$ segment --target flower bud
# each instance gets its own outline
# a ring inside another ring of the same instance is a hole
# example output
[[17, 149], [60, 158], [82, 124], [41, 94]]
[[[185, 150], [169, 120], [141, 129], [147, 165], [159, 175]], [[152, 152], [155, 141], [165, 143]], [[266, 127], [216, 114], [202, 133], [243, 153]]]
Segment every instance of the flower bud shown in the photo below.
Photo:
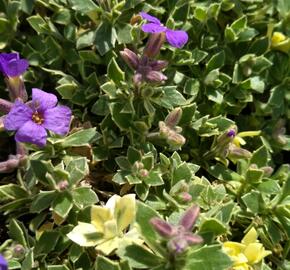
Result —
[[13, 155], [10, 155], [9, 159], [7, 161], [1, 162], [0, 163], [0, 173], [9, 173], [13, 171], [17, 168], [18, 168], [20, 161], [20, 159]]
[[25, 248], [20, 244], [18, 244], [14, 246], [13, 251], [13, 257], [17, 258], [21, 258], [23, 257], [25, 253]]
[[149, 174], [148, 170], [146, 169], [141, 169], [139, 172], [140, 177], [144, 178], [148, 176]]
[[151, 70], [153, 71], [149, 71], [146, 75], [146, 80], [151, 83], [160, 83], [168, 79], [167, 78], [162, 72]]
[[123, 59], [126, 63], [131, 69], [136, 70], [138, 68], [139, 60], [137, 55], [132, 51], [126, 48], [122, 51], [120, 51], [120, 54]]
[[186, 230], [191, 231], [199, 215], [200, 211], [200, 210], [199, 206], [194, 205], [187, 210], [186, 211], [182, 217], [179, 223], [182, 227], [183, 226]]
[[150, 61], [150, 65], [153, 70], [159, 71], [167, 67], [168, 66], [168, 62], [164, 60], [155, 60], [151, 62]]
[[182, 116], [182, 109], [180, 108], [175, 108], [173, 111], [168, 114], [164, 122], [165, 122], [165, 123], [168, 127], [173, 128], [178, 124]]
[[150, 223], [153, 227], [156, 232], [161, 236], [167, 238], [171, 237], [172, 236], [174, 232], [173, 227], [172, 225], [159, 218], [155, 217], [154, 217], [150, 219]]
[[5, 113], [3, 114], [8, 114], [12, 107], [13, 107], [13, 103], [10, 102], [6, 100], [0, 98], [0, 112]]
[[264, 171], [264, 175], [267, 177], [271, 176], [271, 175], [273, 172], [273, 168], [269, 166], [266, 166], [259, 168]]
[[155, 57], [159, 54], [161, 48], [166, 39], [165, 33], [163, 32], [159, 33], [157, 33], [151, 34], [148, 41], [146, 46], [144, 50], [144, 55], [150, 58], [154, 58]]
[[185, 250], [188, 246], [188, 244], [186, 240], [182, 237], [181, 237], [178, 236], [173, 238], [168, 242], [167, 247], [170, 252], [175, 254], [179, 254], [185, 251]]
[[143, 80], [142, 79], [142, 74], [138, 73], [134, 74], [133, 78], [133, 82], [135, 86], [140, 86]]
[[57, 185], [58, 190], [62, 191], [67, 189], [69, 185], [69, 184], [67, 180], [63, 180], [61, 181], [60, 181]]
[[245, 149], [238, 147], [233, 144], [230, 144], [229, 149], [228, 156], [229, 158], [238, 159], [246, 158], [247, 159], [251, 157], [252, 155], [252, 153]]
[[18, 77], [6, 77], [5, 80], [7, 87], [9, 90], [10, 99], [13, 101], [19, 98], [24, 102], [27, 101], [28, 97], [25, 87], [24, 82], [21, 76], [16, 76]]
[[190, 202], [192, 200], [192, 196], [187, 192], [182, 192], [182, 193], [178, 195], [179, 200], [183, 202]]
[[170, 133], [167, 138], [167, 142], [173, 150], [175, 149], [179, 149], [181, 147], [185, 144], [186, 140], [182, 135], [177, 133], [173, 131], [171, 132]]

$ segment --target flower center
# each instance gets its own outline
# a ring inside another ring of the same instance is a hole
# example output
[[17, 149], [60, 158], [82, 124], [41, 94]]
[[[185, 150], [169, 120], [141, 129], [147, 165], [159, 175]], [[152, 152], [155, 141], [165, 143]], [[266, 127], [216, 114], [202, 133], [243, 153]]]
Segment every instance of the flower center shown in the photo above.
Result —
[[42, 115], [37, 112], [35, 112], [34, 114], [33, 112], [32, 119], [36, 124], [41, 125], [44, 121], [43, 117], [42, 116]]

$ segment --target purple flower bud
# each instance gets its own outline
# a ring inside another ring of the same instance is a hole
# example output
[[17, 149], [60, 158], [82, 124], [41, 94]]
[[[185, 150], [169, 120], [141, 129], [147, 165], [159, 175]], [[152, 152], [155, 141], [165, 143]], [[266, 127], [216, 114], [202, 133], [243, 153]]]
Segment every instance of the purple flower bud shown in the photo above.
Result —
[[9, 90], [9, 95], [11, 100], [13, 101], [17, 99], [19, 99], [25, 102], [26, 100], [27, 102], [28, 97], [22, 77], [6, 77], [5, 80], [7, 87]]
[[4, 257], [0, 254], [0, 270], [8, 270], [8, 264]]
[[165, 33], [162, 32], [160, 33], [151, 34], [148, 41], [143, 53], [144, 53], [144, 55], [150, 58], [154, 58], [155, 57], [159, 54], [160, 50], [166, 39]]
[[228, 151], [228, 157], [231, 158], [236, 159], [240, 159], [247, 158], [245, 159], [251, 158], [252, 154], [252, 153], [247, 150], [236, 146], [237, 145], [231, 144], [230, 145]]
[[184, 202], [190, 202], [192, 200], [192, 196], [187, 192], [183, 192], [178, 196], [181, 201]]
[[187, 241], [188, 245], [192, 245], [199, 244], [203, 242], [203, 238], [201, 236], [192, 234], [190, 233], [185, 233], [184, 235], [184, 239]]
[[10, 102], [6, 100], [0, 98], [0, 112], [4, 113], [5, 114], [9, 113], [9, 112], [13, 106], [13, 103]]
[[139, 62], [138, 56], [132, 51], [126, 48], [122, 51], [120, 51], [120, 54], [123, 59], [131, 69], [136, 70], [138, 68]]
[[10, 155], [8, 160], [6, 161], [0, 162], [0, 173], [9, 173], [13, 171], [17, 168], [19, 167], [21, 160], [20, 158], [14, 155]]
[[153, 70], [158, 71], [159, 71], [167, 67], [168, 66], [168, 62], [163, 60], [158, 60], [150, 62], [150, 65]]
[[267, 177], [271, 176], [271, 175], [273, 172], [273, 168], [269, 166], [266, 166], [259, 168], [264, 171], [265, 176]]
[[170, 252], [173, 253], [179, 254], [185, 251], [185, 250], [188, 246], [187, 240], [185, 238], [178, 236], [173, 238], [167, 243], [167, 247]]
[[17, 77], [21, 75], [25, 72], [29, 65], [29, 62], [25, 59], [20, 59], [19, 54], [17, 53], [1, 53], [0, 56], [0, 71], [7, 77]]
[[174, 227], [170, 224], [159, 218], [155, 217], [150, 219], [150, 223], [153, 227], [156, 232], [161, 236], [167, 238], [171, 237], [173, 235], [174, 231]]
[[140, 86], [143, 81], [142, 76], [142, 74], [138, 73], [136, 73], [135, 75], [134, 73], [133, 80], [134, 85], [139, 86]]
[[195, 223], [200, 212], [200, 210], [199, 206], [194, 205], [187, 210], [186, 211], [182, 217], [179, 223], [179, 224], [185, 228], [185, 230], [190, 231], [191, 231]]
[[233, 129], [231, 129], [227, 132], [227, 136], [230, 137], [235, 137], [236, 133], [237, 132]]
[[151, 83], [160, 83], [168, 79], [167, 78], [163, 73], [160, 73], [162, 72], [152, 70], [147, 73], [145, 78], [147, 79], [145, 80]]
[[140, 177], [145, 178], [149, 175], [149, 173], [147, 169], [141, 169], [139, 172]]
[[25, 253], [25, 248], [20, 244], [18, 244], [14, 246], [13, 251], [13, 256], [17, 258], [19, 258], [23, 257], [23, 256]]
[[182, 116], [182, 109], [180, 108], [176, 108], [168, 114], [165, 120], [165, 123], [168, 127], [173, 128], [178, 124]]
[[167, 142], [173, 149], [177, 149], [184, 145], [186, 141], [186, 139], [180, 134], [179, 134], [176, 132], [172, 130], [171, 131], [167, 137]]
[[67, 180], [64, 180], [60, 181], [57, 185], [58, 189], [61, 191], [62, 191], [68, 188], [69, 184]]

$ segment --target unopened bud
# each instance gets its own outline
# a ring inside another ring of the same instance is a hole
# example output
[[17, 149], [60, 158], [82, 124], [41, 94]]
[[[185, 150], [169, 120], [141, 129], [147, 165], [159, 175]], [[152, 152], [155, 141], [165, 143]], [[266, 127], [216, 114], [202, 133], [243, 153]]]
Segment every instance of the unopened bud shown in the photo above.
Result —
[[235, 137], [236, 133], [237, 132], [233, 129], [229, 129], [231, 130], [228, 130], [227, 135], [229, 137]]
[[187, 240], [182, 237], [180, 237], [178, 236], [173, 238], [168, 242], [167, 247], [170, 252], [175, 254], [179, 254], [185, 251], [188, 246]]
[[17, 168], [19, 167], [21, 159], [20, 161], [19, 157], [12, 155], [10, 155], [9, 159], [7, 161], [1, 162], [0, 163], [0, 173], [9, 173], [13, 171]]
[[131, 69], [136, 70], [138, 68], [139, 60], [137, 55], [132, 51], [126, 48], [122, 51], [120, 51], [120, 54], [123, 59]]
[[23, 257], [25, 253], [25, 248], [20, 244], [18, 244], [14, 246], [13, 251], [13, 257], [20, 258], [22, 258]]
[[61, 191], [66, 190], [68, 188], [69, 184], [67, 180], [63, 180], [61, 181], [57, 184], [57, 188]]
[[267, 177], [271, 176], [271, 175], [273, 172], [273, 168], [269, 166], [266, 166], [259, 168], [264, 171], [264, 175]]
[[172, 225], [161, 219], [156, 217], [154, 217], [150, 219], [150, 223], [153, 227], [156, 232], [161, 236], [166, 238], [170, 238], [173, 234], [174, 233], [174, 229]]
[[138, 171], [144, 168], [144, 166], [142, 162], [138, 161], [136, 161], [133, 165], [133, 169], [134, 169]]
[[133, 25], [141, 21], [142, 18], [139, 14], [137, 15], [132, 16], [130, 20], [130, 24]]
[[182, 109], [180, 108], [175, 108], [173, 111], [168, 114], [164, 122], [165, 122], [165, 123], [168, 127], [173, 128], [178, 124], [182, 116]]
[[155, 60], [151, 62], [150, 65], [153, 70], [159, 71], [167, 67], [168, 63], [167, 61], [161, 60], [156, 60], [155, 62]]
[[10, 102], [4, 99], [1, 99], [0, 97], [0, 112], [5, 113], [3, 114], [8, 114], [12, 107], [13, 107], [13, 103]]
[[141, 169], [139, 172], [140, 177], [144, 178], [148, 176], [149, 174], [148, 170], [144, 169]]
[[200, 211], [200, 210], [199, 206], [194, 205], [187, 210], [186, 211], [183, 216], [182, 216], [180, 221], [179, 224], [184, 227], [187, 231], [191, 231], [199, 215]]
[[150, 58], [152, 58], [156, 57], [159, 53], [162, 46], [166, 39], [165, 33], [161, 32], [162, 33], [157, 33], [151, 34], [148, 41], [146, 46], [144, 50], [144, 55]]
[[252, 155], [252, 153], [247, 150], [236, 146], [237, 145], [231, 144], [230, 144], [229, 148], [228, 157], [230, 158], [237, 159], [241, 159], [245, 158], [247, 159], [251, 157]]
[[151, 83], [160, 83], [166, 80], [167, 80], [167, 78], [162, 72], [158, 71], [157, 71], [151, 70], [153, 71], [149, 71], [146, 75], [146, 80]]
[[142, 78], [143, 78], [142, 74], [138, 73], [137, 73], [135, 74], [134, 74], [133, 78], [133, 82], [135, 86], [140, 86], [143, 80]]
[[7, 87], [9, 90], [10, 99], [13, 101], [17, 99], [18, 98], [22, 100], [23, 102], [27, 101], [28, 97], [25, 87], [24, 82], [21, 76], [17, 76], [19, 77], [6, 77], [5, 80]]
[[177, 133], [173, 131], [173, 132], [170, 133], [167, 138], [167, 142], [171, 147], [173, 149], [178, 149], [185, 144], [186, 140], [182, 135]]
[[190, 202], [192, 200], [192, 196], [187, 192], [182, 192], [182, 193], [178, 195], [179, 200], [183, 202]]

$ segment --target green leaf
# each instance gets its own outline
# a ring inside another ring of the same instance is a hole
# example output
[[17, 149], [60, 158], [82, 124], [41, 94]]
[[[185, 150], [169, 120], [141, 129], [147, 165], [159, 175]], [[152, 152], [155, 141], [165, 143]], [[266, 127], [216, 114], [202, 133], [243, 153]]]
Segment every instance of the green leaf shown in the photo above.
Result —
[[143, 179], [145, 180], [144, 181], [147, 185], [152, 186], [159, 186], [164, 184], [161, 174], [161, 173], [155, 171], [151, 171], [147, 177]]
[[187, 256], [186, 262], [185, 265], [184, 270], [191, 270], [195, 269], [202, 270], [228, 270], [231, 265], [232, 267], [232, 262], [230, 258], [224, 253], [219, 245], [212, 245], [210, 246], [205, 246], [197, 250], [196, 249], [190, 250]]
[[33, 269], [34, 259], [34, 254], [33, 249], [30, 249], [25, 255], [25, 259], [23, 260], [21, 270], [29, 270]]
[[127, 152], [127, 158], [131, 165], [132, 165], [137, 161], [141, 161], [142, 157], [141, 152], [135, 148], [131, 146], [129, 146]]
[[78, 131], [70, 135], [65, 138], [58, 141], [56, 143], [60, 142], [61, 144], [64, 148], [76, 146], [82, 146], [88, 144], [93, 138], [96, 134], [96, 128], [88, 128], [90, 129], [86, 129]]
[[76, 206], [77, 205], [81, 209], [94, 204], [98, 202], [98, 198], [96, 194], [91, 188], [87, 187], [79, 187], [75, 189], [74, 189], [71, 194], [72, 194], [73, 200]]
[[41, 235], [39, 240], [38, 241], [35, 246], [35, 250], [37, 255], [42, 254], [47, 254], [52, 251], [53, 251], [60, 237], [60, 235], [58, 232], [52, 231], [44, 231]]
[[117, 63], [115, 59], [116, 58], [112, 58], [108, 65], [107, 71], [108, 75], [109, 78], [113, 80], [116, 84], [120, 84], [120, 82], [125, 80], [125, 74], [121, 69]]
[[265, 203], [260, 193], [256, 191], [250, 191], [252, 192], [245, 194], [247, 195], [242, 196], [242, 199], [245, 204], [249, 210], [250, 210], [255, 214], [261, 213], [266, 207]]
[[73, 199], [71, 194], [67, 192], [61, 192], [63, 193], [59, 193], [52, 203], [52, 210], [58, 215], [64, 219], [66, 218], [70, 211], [73, 206]]
[[115, 44], [117, 36], [116, 31], [109, 22], [105, 21], [103, 21], [98, 27], [96, 31], [95, 42], [96, 47], [102, 57], [105, 54], [115, 46]]
[[72, 8], [77, 11], [84, 13], [88, 13], [92, 11], [98, 10], [100, 8], [91, 0], [69, 0], [70, 3], [71, 1]]
[[113, 261], [108, 258], [104, 257], [100, 255], [96, 257], [98, 258], [97, 259], [95, 265], [95, 270], [121, 270], [119, 263]]
[[240, 181], [242, 180], [242, 176], [241, 176], [235, 172], [218, 163], [218, 164], [209, 167], [208, 172], [215, 177], [220, 180], [227, 181]]
[[55, 191], [40, 191], [40, 193], [35, 196], [30, 207], [30, 211], [33, 213], [39, 213], [45, 209], [49, 208], [50, 207], [52, 202], [55, 198], [57, 194], [56, 193]]
[[69, 268], [65, 265], [48, 265], [47, 268], [47, 270], [69, 270]]
[[260, 147], [260, 148], [253, 152], [253, 154], [250, 160], [250, 164], [256, 164], [258, 168], [260, 168], [268, 165], [268, 161], [270, 157], [269, 156], [268, 150], [267, 149], [264, 145]]
[[12, 239], [25, 247], [27, 247], [27, 242], [25, 236], [25, 232], [24, 232], [20, 222], [15, 219], [11, 219], [10, 223], [9, 224], [9, 234]]
[[6, 185], [1, 185], [0, 188], [0, 201], [13, 200], [27, 197], [28, 195], [27, 191], [25, 190], [21, 187], [15, 184], [8, 184]]
[[220, 221], [214, 218], [211, 218], [206, 220], [201, 223], [199, 228], [199, 232], [208, 232], [213, 233], [217, 236], [218, 235], [225, 234], [227, 231], [227, 227]]
[[69, 181], [70, 185], [72, 186], [78, 184], [85, 176], [89, 174], [89, 168], [87, 163], [87, 159], [85, 157], [81, 157], [72, 160], [69, 162], [66, 168], [66, 171], [70, 174]]
[[166, 86], [162, 88], [162, 90], [163, 94], [160, 99], [154, 99], [153, 101], [158, 104], [166, 108], [171, 109], [177, 106], [185, 105], [186, 101], [186, 100], [181, 93], [177, 90], [175, 86]]
[[117, 252], [118, 256], [123, 259], [128, 261], [129, 265], [134, 268], [141, 269], [147, 268], [152, 269], [152, 267], [155, 267], [161, 264], [163, 260], [162, 258], [157, 256], [151, 252], [141, 246], [134, 244], [132, 244], [132, 245], [124, 247], [120, 247]]
[[223, 51], [220, 52], [212, 56], [208, 62], [206, 66], [207, 73], [215, 69], [217, 69], [221, 68], [224, 64], [225, 60], [225, 52]]
[[38, 34], [49, 33], [49, 28], [47, 22], [39, 15], [35, 15], [28, 18], [27, 19], [27, 20], [31, 26]]

